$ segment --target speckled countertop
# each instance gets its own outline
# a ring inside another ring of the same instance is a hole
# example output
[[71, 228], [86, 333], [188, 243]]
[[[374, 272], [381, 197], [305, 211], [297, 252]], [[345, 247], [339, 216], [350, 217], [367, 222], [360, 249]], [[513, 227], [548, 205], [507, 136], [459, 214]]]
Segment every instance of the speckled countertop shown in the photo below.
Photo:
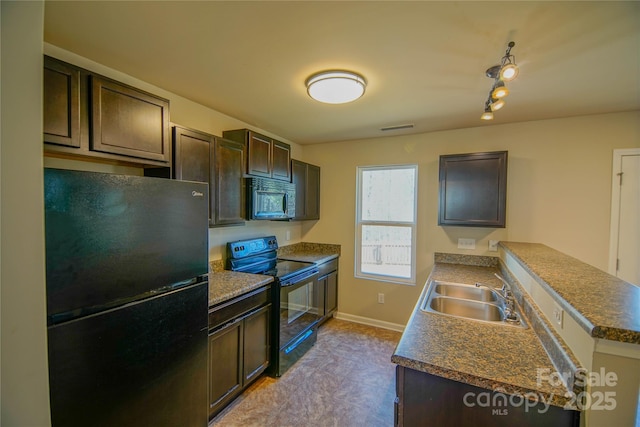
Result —
[[488, 389], [516, 395], [534, 394], [557, 406], [564, 406], [567, 402], [567, 389], [562, 386], [554, 386], [545, 381], [538, 381], [538, 369], [547, 369], [555, 373], [554, 366], [533, 329], [493, 324], [421, 311], [419, 307], [426, 295], [430, 280], [437, 280], [473, 284], [477, 282], [501, 286], [493, 274], [499, 271], [496, 266], [463, 265], [439, 262], [436, 256], [436, 263], [392, 357], [392, 362], [402, 366]]
[[245, 273], [223, 270], [209, 273], [209, 305], [210, 307], [271, 283], [274, 280], [272, 276]]
[[[251, 291], [267, 284], [273, 281], [273, 277], [264, 275], [244, 273], [225, 270], [224, 260], [210, 260], [209, 287], [209, 306], [215, 305]], [[339, 257], [340, 253], [340, 245], [325, 244], [303, 242], [278, 248], [278, 257], [283, 259], [321, 264], [335, 258]]]
[[640, 288], [585, 263], [542, 244], [511, 242], [500, 242], [500, 247], [513, 256], [524, 269], [544, 288], [551, 293], [566, 312], [593, 337], [617, 341], [640, 344]]
[[305, 262], [312, 262], [317, 264], [321, 264], [336, 258], [340, 256], [341, 245], [304, 242], [293, 244], [294, 245], [283, 246], [278, 249], [278, 257], [281, 259]]

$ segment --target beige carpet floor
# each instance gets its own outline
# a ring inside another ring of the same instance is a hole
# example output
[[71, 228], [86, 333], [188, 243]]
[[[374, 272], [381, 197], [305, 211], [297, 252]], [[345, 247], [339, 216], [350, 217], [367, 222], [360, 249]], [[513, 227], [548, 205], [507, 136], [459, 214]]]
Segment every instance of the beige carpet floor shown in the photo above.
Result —
[[331, 318], [319, 328], [318, 339], [313, 348], [280, 378], [261, 377], [215, 418], [211, 421], [210, 426], [229, 427], [366, 427], [392, 427], [394, 419], [395, 379], [395, 366], [390, 360], [401, 333]]

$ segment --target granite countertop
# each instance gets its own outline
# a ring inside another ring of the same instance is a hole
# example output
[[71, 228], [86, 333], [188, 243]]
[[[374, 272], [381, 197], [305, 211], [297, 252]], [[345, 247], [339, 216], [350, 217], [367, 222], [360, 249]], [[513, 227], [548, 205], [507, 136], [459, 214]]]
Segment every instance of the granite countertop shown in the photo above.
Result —
[[273, 282], [273, 277], [265, 275], [253, 274], [237, 272], [226, 270], [221, 270], [209, 272], [209, 307], [210, 307], [261, 287]]
[[545, 381], [538, 381], [538, 369], [549, 369], [550, 373], [557, 371], [532, 327], [527, 329], [499, 324], [494, 324], [421, 311], [419, 307], [426, 295], [430, 280], [438, 280], [472, 284], [480, 282], [500, 287], [500, 282], [492, 275], [500, 270], [495, 266], [464, 265], [439, 262], [436, 258], [436, 263], [392, 357], [392, 362], [405, 367], [476, 386], [505, 393], [518, 395], [533, 394], [556, 406], [563, 406], [568, 403], [567, 390], [564, 386], [554, 386]]
[[[215, 305], [251, 291], [260, 287], [264, 286], [273, 281], [273, 277], [266, 275], [244, 273], [225, 270], [225, 265], [223, 260], [214, 260], [210, 262], [209, 285], [209, 307]], [[296, 244], [286, 246], [278, 248], [278, 257], [282, 259], [306, 262], [312, 262], [317, 264], [321, 264], [336, 258], [340, 256], [340, 245], [301, 242]]]
[[288, 260], [321, 264], [336, 258], [340, 257], [340, 245], [316, 243], [303, 242], [295, 244], [281, 247], [278, 250], [278, 258]]
[[574, 258], [541, 244], [534, 243], [500, 242], [500, 246], [518, 262], [540, 285], [554, 296], [557, 303], [584, 329], [593, 337], [623, 342], [640, 344], [640, 288]]

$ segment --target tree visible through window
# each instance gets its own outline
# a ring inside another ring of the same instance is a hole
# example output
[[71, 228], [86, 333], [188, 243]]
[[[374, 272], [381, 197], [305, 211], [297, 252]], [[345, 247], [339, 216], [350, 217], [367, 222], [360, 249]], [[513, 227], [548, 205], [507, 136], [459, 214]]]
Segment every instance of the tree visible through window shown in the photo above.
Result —
[[356, 253], [356, 276], [359, 277], [400, 282], [415, 283], [415, 257], [416, 215], [417, 165], [359, 167], [357, 184]]

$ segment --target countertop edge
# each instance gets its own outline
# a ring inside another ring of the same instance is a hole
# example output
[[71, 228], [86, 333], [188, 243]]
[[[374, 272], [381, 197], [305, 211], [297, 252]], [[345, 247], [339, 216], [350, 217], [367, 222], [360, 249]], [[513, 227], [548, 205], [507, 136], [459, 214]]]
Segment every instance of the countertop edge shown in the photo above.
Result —
[[403, 367], [426, 373], [450, 380], [497, 392], [526, 397], [531, 396], [532, 398], [539, 399], [540, 395], [544, 395], [545, 402], [555, 406], [576, 410], [577, 408], [569, 406], [572, 400], [565, 395], [560, 395], [541, 391], [504, 382], [494, 380], [457, 371], [426, 363], [421, 363], [404, 356], [393, 354], [391, 361], [396, 364]]
[[[517, 242], [500, 242], [500, 247], [510, 256], [544, 289], [551, 294], [554, 299], [592, 338], [596, 338], [619, 342], [634, 344], [640, 344], [640, 331], [637, 331], [604, 324], [595, 324], [590, 320], [576, 307], [570, 302], [551, 284], [541, 277], [527, 261], [509, 245], [520, 244]], [[568, 257], [569, 256], [558, 251], [541, 244], [528, 244], [547, 248], [551, 251], [557, 252]], [[588, 268], [597, 270], [603, 274], [609, 274], [584, 263], [583, 264]], [[575, 261], [582, 263], [580, 260]]]
[[269, 284], [275, 280], [270, 276], [236, 272], [226, 270], [222, 271], [209, 273], [209, 306], [210, 308]]

